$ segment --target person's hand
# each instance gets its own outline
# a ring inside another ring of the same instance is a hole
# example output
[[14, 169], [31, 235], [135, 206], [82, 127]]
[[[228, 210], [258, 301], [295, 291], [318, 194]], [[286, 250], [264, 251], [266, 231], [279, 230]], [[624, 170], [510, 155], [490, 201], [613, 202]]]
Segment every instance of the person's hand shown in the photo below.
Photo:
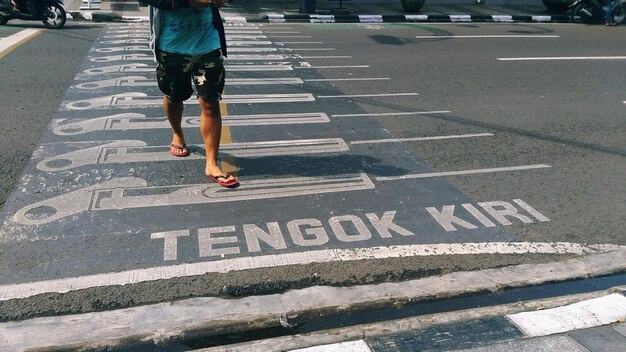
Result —
[[226, 4], [227, 0], [189, 0], [190, 9], [191, 8], [205, 8], [211, 6], [218, 8], [222, 7]]

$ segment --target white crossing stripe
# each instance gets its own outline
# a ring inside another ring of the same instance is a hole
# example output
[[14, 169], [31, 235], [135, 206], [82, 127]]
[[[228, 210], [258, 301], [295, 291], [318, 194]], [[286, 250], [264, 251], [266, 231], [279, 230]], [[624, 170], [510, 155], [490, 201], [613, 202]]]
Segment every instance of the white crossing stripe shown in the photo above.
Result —
[[626, 298], [621, 294], [616, 293], [607, 296], [588, 300], [566, 306], [538, 311], [518, 313], [506, 316], [527, 336], [531, 337], [551, 335], [570, 331], [590, 328], [626, 320]]
[[[153, 187], [148, 186], [145, 180], [135, 177], [124, 177], [111, 180], [28, 205], [17, 211], [12, 220], [22, 225], [37, 225], [44, 224], [89, 211], [112, 210], [200, 204], [205, 204], [291, 197], [329, 193], [370, 190], [374, 188], [374, 184], [365, 173], [359, 174], [332, 175], [320, 177], [303, 177], [248, 180], [236, 189], [227, 189], [214, 183]], [[39, 214], [38, 209], [54, 209], [53, 213]]]
[[381, 77], [377, 78], [344, 78], [324, 79], [306, 79], [307, 82], [324, 82], [343, 81], [366, 81], [385, 80], [389, 80], [392, 78], [384, 77]]
[[[204, 146], [196, 145], [187, 145], [191, 155], [185, 158], [172, 158], [169, 152], [169, 146], [148, 146], [146, 142], [138, 140], [120, 140], [47, 158], [39, 162], [36, 167], [40, 170], [46, 172], [56, 172], [65, 171], [89, 165], [102, 164], [121, 164], [159, 161], [170, 162], [179, 162], [188, 160], [205, 159], [205, 151]], [[298, 155], [347, 152], [349, 148], [344, 140], [339, 138], [328, 138], [324, 139], [313, 139], [236, 143], [225, 144], [220, 147], [220, 153], [236, 157], [256, 157], [286, 155]]]
[[529, 57], [507, 58], [497, 58], [497, 60], [502, 61], [545, 61], [568, 60], [626, 60], [626, 56], [574, 56], [570, 57]]
[[369, 144], [392, 143], [410, 142], [421, 141], [429, 141], [436, 140], [455, 139], [470, 138], [483, 137], [490, 137], [495, 135], [491, 133], [480, 133], [478, 134], [469, 134], [455, 135], [435, 136], [425, 137], [403, 138], [385, 139], [373, 140], [369, 140], [353, 141], [349, 143], [355, 145], [364, 144]]
[[[158, 129], [171, 129], [171, 126], [165, 117], [147, 117], [143, 114], [133, 113], [126, 113], [100, 117], [86, 120], [82, 119], [72, 122], [67, 123], [63, 120], [55, 120], [55, 122], [62, 121], [59, 125], [53, 128], [53, 132], [58, 135], [76, 135], [95, 132], [99, 132], [115, 130], [118, 131], [135, 130]], [[223, 124], [230, 126], [250, 126], [273, 125], [328, 123], [330, 120], [326, 113], [312, 113], [265, 114], [251, 115], [232, 115], [222, 116]], [[200, 116], [194, 117], [183, 117], [182, 124], [183, 128], [200, 127]]]
[[418, 93], [388, 93], [386, 94], [373, 94], [351, 95], [348, 94], [344, 95], [337, 95], [319, 96], [317, 97], [321, 99], [332, 98], [352, 98], [373, 97], [385, 97], [406, 96], [417, 96], [420, 94]]
[[482, 38], [560, 38], [560, 35], [428, 35], [426, 36], [417, 36], [414, 38], [421, 39], [437, 39], [441, 38], [450, 39], [459, 39]]
[[452, 111], [419, 111], [417, 112], [403, 112], [381, 113], [371, 113], [349, 114], [337, 114], [331, 116], [333, 117], [372, 117], [395, 116], [401, 116], [420, 115], [443, 114], [449, 113]]
[[376, 181], [389, 181], [411, 179], [442, 177], [451, 176], [468, 175], [489, 173], [504, 172], [519, 171], [551, 168], [551, 165], [541, 164], [535, 164], [533, 165], [529, 165], [510, 167], [491, 168], [467, 170], [444, 172], [435, 172], [403, 175], [397, 176], [377, 177]]
[[[86, 110], [97, 109], [120, 108], [135, 108], [153, 106], [157, 107], [163, 104], [163, 96], [150, 96], [141, 92], [131, 92], [129, 93], [119, 94], [68, 102], [64, 104], [65, 108], [71, 110]], [[222, 102], [229, 104], [279, 103], [302, 102], [310, 102], [315, 101], [314, 95], [307, 93], [299, 93], [295, 94], [260, 94], [238, 95], [224, 95]], [[184, 104], [198, 104], [198, 100], [186, 100]]]

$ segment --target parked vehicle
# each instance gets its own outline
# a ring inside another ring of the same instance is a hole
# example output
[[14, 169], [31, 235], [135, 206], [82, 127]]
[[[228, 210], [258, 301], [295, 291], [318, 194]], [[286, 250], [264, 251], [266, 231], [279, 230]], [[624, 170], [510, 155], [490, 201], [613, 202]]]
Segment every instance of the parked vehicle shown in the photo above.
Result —
[[[583, 23], [601, 21], [604, 17], [604, 11], [601, 3], [597, 0], [575, 0], [570, 6], [570, 14], [572, 18], [572, 22]], [[623, 0], [606, 0], [612, 2], [612, 14], [613, 22], [617, 24], [622, 23], [625, 18], [626, 5]]]
[[15, 8], [10, 4], [8, 0], [0, 0], [0, 25], [5, 25], [10, 19], [33, 20], [42, 21], [47, 28], [57, 29], [63, 27], [67, 19], [66, 11], [63, 7], [63, 0], [24, 0], [26, 1], [20, 9]]
[[561, 13], [567, 11], [570, 6], [575, 0], [542, 0], [544, 5], [549, 13]]

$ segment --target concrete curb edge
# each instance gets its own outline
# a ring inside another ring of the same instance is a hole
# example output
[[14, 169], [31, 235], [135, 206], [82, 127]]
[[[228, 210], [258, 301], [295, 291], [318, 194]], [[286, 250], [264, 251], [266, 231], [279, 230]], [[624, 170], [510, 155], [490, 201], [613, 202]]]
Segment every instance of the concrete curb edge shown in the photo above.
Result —
[[[167, 341], [171, 339], [204, 337], [276, 327], [288, 327], [314, 317], [329, 316], [350, 311], [363, 311], [419, 302], [477, 294], [501, 290], [626, 272], [626, 248], [607, 253], [582, 257], [554, 263], [530, 264], [471, 272], [459, 272], [403, 282], [349, 287], [326, 287], [316, 286], [272, 295], [247, 297], [239, 299], [226, 299], [211, 297], [190, 299], [104, 312], [55, 317], [37, 318], [0, 324], [0, 334], [18, 331], [29, 331], [26, 335], [7, 334], [12, 340], [0, 341], [0, 349], [5, 346], [15, 351], [38, 347], [57, 347], [68, 346], [86, 348], [113, 346], [144, 341]], [[40, 331], [33, 331], [36, 326]]]

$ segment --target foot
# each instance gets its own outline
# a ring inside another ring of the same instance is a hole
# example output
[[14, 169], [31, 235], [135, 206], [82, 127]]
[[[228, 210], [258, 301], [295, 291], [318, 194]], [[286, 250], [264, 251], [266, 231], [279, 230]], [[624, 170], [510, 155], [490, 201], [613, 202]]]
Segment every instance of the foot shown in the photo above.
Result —
[[235, 187], [239, 185], [237, 178], [225, 172], [218, 166], [207, 166], [205, 170], [206, 176], [212, 180], [225, 187], [230, 188]]
[[179, 145], [172, 143], [170, 145], [170, 154], [176, 157], [185, 157], [189, 155], [189, 152], [186, 145], [184, 144]]
[[222, 175], [212, 176], [208, 175], [209, 178], [224, 187], [229, 188], [231, 188], [238, 187], [239, 183], [236, 178], [235, 180], [232, 175], [228, 174], [224, 175]]

